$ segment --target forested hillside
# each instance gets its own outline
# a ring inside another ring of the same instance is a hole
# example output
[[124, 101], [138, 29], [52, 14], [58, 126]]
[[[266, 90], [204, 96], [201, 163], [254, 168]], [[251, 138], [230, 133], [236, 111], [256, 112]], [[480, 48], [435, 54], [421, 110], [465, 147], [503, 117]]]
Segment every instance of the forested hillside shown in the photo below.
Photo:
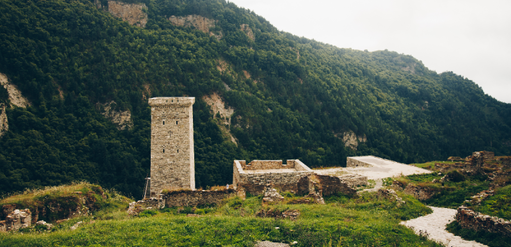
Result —
[[[32, 104], [25, 108], [11, 104], [7, 90], [0, 86], [0, 103], [6, 106], [8, 129], [0, 138], [0, 192], [5, 193], [36, 187], [66, 183], [76, 180], [86, 180], [140, 198], [150, 163], [150, 109], [147, 102], [148, 98], [162, 96], [196, 96], [194, 107], [196, 182], [198, 187], [230, 183], [232, 179], [232, 163], [234, 159], [299, 159], [311, 167], [344, 165], [347, 156], [371, 154], [407, 163], [438, 159], [444, 160], [449, 156], [466, 156], [475, 150], [495, 151], [496, 155], [511, 154], [511, 105], [500, 102], [485, 94], [478, 85], [466, 78], [449, 72], [438, 74], [430, 70], [416, 58], [390, 51], [369, 52], [338, 48], [282, 32], [258, 15], [222, 0], [161, 0], [123, 1], [143, 5], [142, 13], [147, 15], [147, 25], [132, 25], [112, 15], [108, 9], [115, 1], [63, 0], [0, 0], [0, 71]], [[232, 116], [214, 114], [205, 99], [216, 93], [234, 112]], [[198, 17], [209, 19], [207, 32], [188, 25], [178, 25], [170, 20]], [[111, 116], [122, 112], [129, 123], [122, 126]]]

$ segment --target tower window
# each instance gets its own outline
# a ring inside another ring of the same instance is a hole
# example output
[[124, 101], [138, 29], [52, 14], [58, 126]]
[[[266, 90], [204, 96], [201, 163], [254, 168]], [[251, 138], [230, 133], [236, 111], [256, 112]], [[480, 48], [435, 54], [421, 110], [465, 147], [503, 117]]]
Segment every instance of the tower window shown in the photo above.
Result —
[[178, 121], [176, 121], [176, 125], [178, 125]]
[[177, 149], [177, 153], [179, 153], [179, 149]]
[[163, 153], [165, 153], [165, 149], [163, 149]]
[[165, 125], [165, 120], [163, 120], [163, 125]]

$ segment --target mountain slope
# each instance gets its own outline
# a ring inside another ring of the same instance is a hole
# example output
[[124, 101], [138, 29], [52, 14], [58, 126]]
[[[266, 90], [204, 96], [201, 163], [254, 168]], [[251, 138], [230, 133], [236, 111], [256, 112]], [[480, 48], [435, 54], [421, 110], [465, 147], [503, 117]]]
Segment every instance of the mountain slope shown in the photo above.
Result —
[[[141, 192], [149, 167], [150, 147], [150, 109], [147, 103], [148, 97], [167, 96], [196, 96], [194, 110], [196, 181], [198, 186], [230, 183], [232, 178], [232, 159], [276, 159], [299, 158], [311, 167], [343, 165], [347, 155], [372, 154], [404, 162], [415, 162], [445, 158], [452, 155], [465, 156], [475, 150], [495, 151], [497, 155], [511, 153], [511, 105], [499, 102], [487, 95], [472, 81], [450, 72], [439, 74], [429, 70], [416, 58], [388, 51], [367, 52], [339, 48], [280, 32], [263, 18], [251, 12], [221, 0], [168, 0], [126, 1], [135, 4], [145, 4], [141, 11], [147, 14], [146, 27], [133, 26], [109, 13], [113, 1], [60, 0], [38, 1], [0, 0], [0, 70], [33, 104], [27, 108], [7, 107], [9, 130], [0, 137], [0, 191], [7, 192], [83, 179], [138, 196]], [[217, 114], [208, 103], [212, 97], [234, 110], [231, 116]], [[0, 103], [9, 105], [8, 94], [0, 86]], [[124, 116], [123, 127], [114, 116]]]

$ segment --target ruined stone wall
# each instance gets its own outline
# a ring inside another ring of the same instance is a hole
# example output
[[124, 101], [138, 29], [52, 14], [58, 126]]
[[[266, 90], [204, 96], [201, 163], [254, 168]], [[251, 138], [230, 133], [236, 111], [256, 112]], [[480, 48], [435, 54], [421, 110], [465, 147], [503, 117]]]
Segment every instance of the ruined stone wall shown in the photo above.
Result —
[[233, 189], [226, 189], [228, 190], [211, 191], [207, 190], [185, 191], [176, 191], [164, 192], [163, 197], [166, 207], [196, 206], [204, 205], [219, 204], [225, 199], [236, 194], [236, 191]]
[[161, 97], [148, 99], [151, 107], [151, 188], [151, 197], [155, 197], [164, 189], [170, 190], [177, 189], [195, 189], [194, 154], [193, 129], [193, 111], [192, 106], [195, 101], [194, 97]]
[[361, 161], [357, 160], [352, 157], [347, 157], [347, 167], [371, 167], [371, 165]]
[[343, 183], [339, 177], [326, 175], [320, 175], [316, 174], [315, 176], [319, 182], [319, 186], [322, 191], [322, 196], [326, 196], [334, 194], [339, 193], [347, 195], [352, 195], [356, 194], [356, 190], [353, 189], [349, 187], [347, 183]]
[[464, 228], [471, 229], [477, 231], [484, 230], [493, 233], [499, 233], [505, 236], [511, 236], [511, 222], [507, 220], [500, 218], [482, 214], [474, 211], [464, 206], [462, 206], [457, 209], [456, 219], [460, 226]]
[[19, 210], [20, 209], [16, 209], [6, 217], [6, 220], [0, 221], [0, 231], [13, 231], [17, 230], [21, 228], [26, 228], [31, 226], [32, 216], [32, 214], [29, 209]]

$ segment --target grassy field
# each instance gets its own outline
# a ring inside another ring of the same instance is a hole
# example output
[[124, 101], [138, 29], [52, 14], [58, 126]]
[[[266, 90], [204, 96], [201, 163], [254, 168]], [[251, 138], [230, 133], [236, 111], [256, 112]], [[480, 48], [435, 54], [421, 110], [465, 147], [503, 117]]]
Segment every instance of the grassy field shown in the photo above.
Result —
[[[122, 210], [102, 214], [99, 212], [92, 216], [77, 218], [64, 223], [51, 232], [39, 232], [26, 230], [13, 233], [0, 233], [0, 246], [7, 246], [188, 246], [253, 246], [258, 241], [266, 240], [277, 242], [295, 243], [295, 246], [440, 246], [414, 234], [412, 230], [400, 225], [400, 221], [427, 214], [432, 211], [410, 196], [401, 194], [406, 203], [400, 206], [391, 199], [378, 198], [376, 194], [363, 193], [359, 198], [350, 198], [343, 196], [334, 196], [326, 197], [327, 205], [309, 204], [290, 204], [284, 203], [263, 207], [261, 203], [261, 197], [250, 197], [245, 200], [235, 197], [216, 207], [202, 208], [175, 208], [143, 212], [137, 217], [130, 217]], [[297, 210], [301, 213], [297, 220], [258, 217], [254, 215], [262, 211], [282, 212], [288, 210]], [[85, 223], [75, 231], [69, 229], [77, 220]], [[290, 193], [283, 193], [288, 203], [297, 198]], [[198, 214], [194, 217], [187, 217], [188, 212]]]

